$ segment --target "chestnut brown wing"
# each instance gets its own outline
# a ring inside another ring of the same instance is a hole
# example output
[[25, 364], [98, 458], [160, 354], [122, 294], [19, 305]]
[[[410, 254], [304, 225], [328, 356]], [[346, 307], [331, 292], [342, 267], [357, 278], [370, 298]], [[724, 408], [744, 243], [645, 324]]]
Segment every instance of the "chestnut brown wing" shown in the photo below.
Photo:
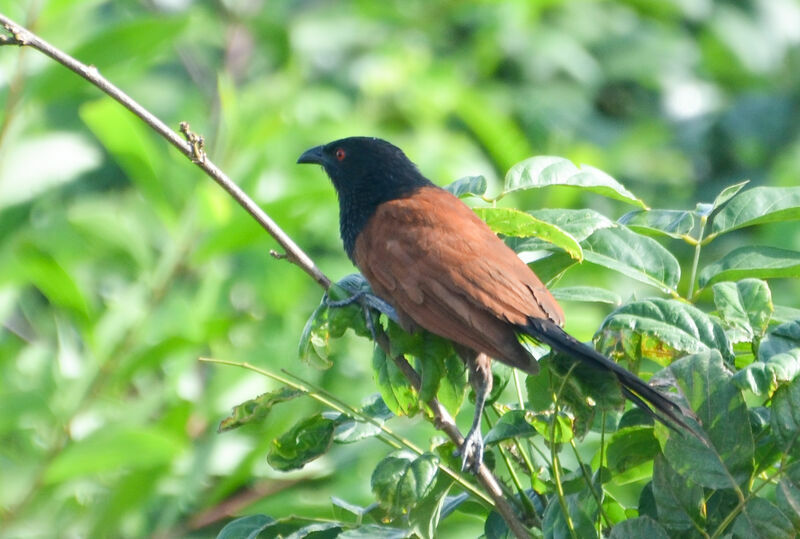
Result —
[[354, 252], [356, 263], [377, 294], [395, 306], [401, 316], [432, 332], [529, 372], [536, 372], [536, 365], [516, 339], [517, 327], [526, 325], [529, 318], [546, 318], [558, 324], [563, 324], [563, 311], [535, 274], [461, 201], [446, 191], [433, 187], [424, 187], [410, 196], [381, 204], [357, 238]]

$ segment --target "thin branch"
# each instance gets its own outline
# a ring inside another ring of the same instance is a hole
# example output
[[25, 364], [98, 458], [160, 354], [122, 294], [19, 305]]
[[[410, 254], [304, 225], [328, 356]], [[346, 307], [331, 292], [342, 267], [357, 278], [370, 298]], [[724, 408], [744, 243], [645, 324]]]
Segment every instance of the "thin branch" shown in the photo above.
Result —
[[207, 158], [196, 140], [187, 141], [125, 93], [101, 75], [96, 67], [84, 64], [53, 46], [0, 13], [0, 23], [11, 35], [4, 38], [0, 45], [10, 44], [31, 47], [43, 53], [74, 72], [94, 85], [128, 109], [164, 138], [177, 149], [191, 160], [234, 198], [285, 250], [290, 260], [301, 268], [321, 286], [326, 289], [330, 286], [331, 282], [314, 263], [280, 227], [221, 170]]
[[[284, 249], [286, 258], [304, 271], [326, 291], [331, 285], [331, 280], [319, 269], [308, 255], [237, 185], [208, 158], [203, 149], [202, 138], [190, 131], [188, 124], [182, 124], [181, 129], [187, 140], [183, 139], [163, 122], [100, 74], [96, 67], [84, 64], [55, 47], [0, 13], [0, 23], [11, 35], [2, 37], [0, 45], [11, 45], [28, 46], [41, 52], [79, 75], [121, 104], [153, 129], [200, 168], [234, 198]], [[497, 479], [485, 465], [481, 465], [476, 475], [492, 499], [498, 511], [516, 537], [526, 538], [531, 536], [507, 500]], [[446, 434], [457, 447], [463, 443], [463, 438], [452, 417], [436, 399], [431, 399], [428, 404], [433, 412], [435, 426]], [[393, 358], [397, 365], [416, 388], [420, 387], [420, 377], [403, 356]], [[385, 337], [378, 340], [378, 344], [392, 358], [388, 341]]]

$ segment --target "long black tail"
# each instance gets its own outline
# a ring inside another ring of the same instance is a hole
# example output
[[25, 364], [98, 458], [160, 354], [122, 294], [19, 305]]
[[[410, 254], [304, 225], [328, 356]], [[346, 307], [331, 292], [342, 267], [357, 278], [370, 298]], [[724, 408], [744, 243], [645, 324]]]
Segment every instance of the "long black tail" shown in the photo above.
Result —
[[657, 420], [672, 428], [679, 426], [696, 435], [693, 429], [688, 426], [684, 419], [685, 412], [683, 408], [636, 376], [605, 356], [566, 333], [562, 328], [551, 321], [539, 319], [529, 319], [528, 327], [520, 328], [532, 337], [558, 351], [615, 374], [622, 386], [623, 394], [635, 404]]

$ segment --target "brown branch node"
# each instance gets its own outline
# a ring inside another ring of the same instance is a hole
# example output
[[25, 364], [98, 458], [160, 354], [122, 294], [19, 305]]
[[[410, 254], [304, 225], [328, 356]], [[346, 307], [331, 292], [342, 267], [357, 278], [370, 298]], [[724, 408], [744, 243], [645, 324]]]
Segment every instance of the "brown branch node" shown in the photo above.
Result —
[[203, 136], [195, 133], [190, 130], [189, 122], [183, 121], [179, 123], [180, 131], [184, 136], [189, 144], [191, 145], [192, 151], [192, 161], [199, 164], [205, 163], [206, 159], [206, 155], [204, 145], [204, 140]]
[[18, 26], [6, 23], [4, 23], [3, 26], [7, 32], [11, 33], [11, 36], [0, 36], [0, 44], [5, 45], [13, 45], [24, 46], [28, 44], [24, 29]]

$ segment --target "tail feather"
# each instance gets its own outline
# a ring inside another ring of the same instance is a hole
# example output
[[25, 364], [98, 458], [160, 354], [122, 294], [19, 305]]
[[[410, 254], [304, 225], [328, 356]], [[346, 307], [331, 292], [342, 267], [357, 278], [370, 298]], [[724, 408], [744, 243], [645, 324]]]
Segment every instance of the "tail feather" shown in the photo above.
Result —
[[525, 333], [556, 350], [613, 373], [617, 378], [622, 386], [624, 395], [636, 405], [653, 417], [673, 429], [676, 425], [695, 433], [684, 420], [684, 410], [676, 403], [638, 377], [597, 351], [576, 339], [567, 333], [559, 326], [549, 320], [537, 319], [529, 319], [528, 325], [522, 328]]

